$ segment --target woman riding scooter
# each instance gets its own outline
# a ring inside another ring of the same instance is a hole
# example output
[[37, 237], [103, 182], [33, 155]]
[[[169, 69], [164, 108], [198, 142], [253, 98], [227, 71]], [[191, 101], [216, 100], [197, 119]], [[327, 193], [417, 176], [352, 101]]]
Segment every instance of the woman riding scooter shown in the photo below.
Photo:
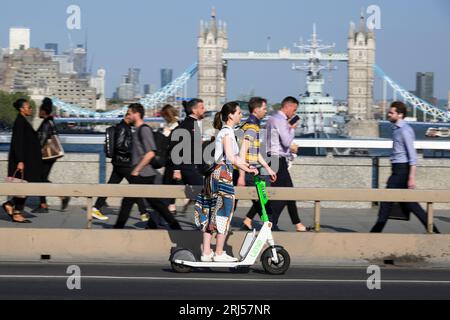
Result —
[[[239, 147], [236, 140], [233, 128], [241, 123], [242, 116], [242, 112], [237, 102], [229, 102], [223, 106], [222, 110], [216, 114], [214, 121], [214, 128], [220, 131], [217, 136], [215, 142], [215, 166], [213, 172], [206, 177], [203, 191], [198, 197], [195, 207], [195, 221], [197, 225], [203, 232], [203, 240], [201, 262], [234, 262], [238, 260], [224, 252], [224, 244], [235, 208], [235, 195], [233, 183], [233, 166], [257, 176], [258, 172], [256, 168], [252, 168], [243, 160], [239, 156]], [[211, 243], [212, 235], [217, 232], [216, 252], [211, 251]]]

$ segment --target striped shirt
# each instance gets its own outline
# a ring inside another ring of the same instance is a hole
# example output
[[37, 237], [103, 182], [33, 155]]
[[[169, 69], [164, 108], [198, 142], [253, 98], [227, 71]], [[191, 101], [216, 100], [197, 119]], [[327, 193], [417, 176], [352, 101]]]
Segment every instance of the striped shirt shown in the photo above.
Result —
[[249, 147], [246, 153], [245, 157], [245, 161], [250, 164], [255, 165], [259, 163], [258, 159], [259, 159], [260, 148], [261, 144], [260, 139], [260, 120], [256, 117], [254, 115], [250, 115], [246, 122], [242, 127], [244, 134], [243, 139], [248, 141]]

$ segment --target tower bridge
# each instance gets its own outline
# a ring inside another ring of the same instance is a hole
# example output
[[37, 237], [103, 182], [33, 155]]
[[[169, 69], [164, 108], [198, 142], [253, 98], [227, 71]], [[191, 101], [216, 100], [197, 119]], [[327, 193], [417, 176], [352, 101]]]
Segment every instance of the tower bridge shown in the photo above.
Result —
[[[220, 108], [226, 99], [227, 75], [232, 61], [290, 61], [297, 62], [302, 61], [341, 62], [347, 64], [348, 74], [347, 82], [348, 86], [348, 113], [355, 123], [364, 127], [366, 123], [373, 122], [374, 86], [376, 77], [382, 80], [383, 100], [388, 101], [388, 88], [392, 88], [393, 98], [399, 97], [411, 107], [415, 114], [418, 110], [438, 121], [448, 122], [448, 113], [422, 100], [410, 93], [386, 74], [376, 63], [376, 39], [374, 31], [366, 28], [365, 17], [361, 14], [358, 28], [352, 21], [347, 38], [347, 52], [334, 52], [330, 50], [303, 50], [309, 46], [302, 46], [296, 51], [285, 48], [273, 52], [237, 51], [229, 50], [228, 32], [226, 23], [217, 20], [214, 10], [208, 22], [201, 22], [197, 43], [198, 51], [198, 61], [189, 66], [178, 78], [154, 94], [147, 95], [140, 100], [146, 109], [152, 109], [167, 101], [171, 97], [179, 95], [184, 91], [189, 81], [196, 75], [198, 76], [198, 96], [204, 100], [207, 110], [216, 110]], [[96, 118], [115, 118], [125, 115], [126, 107], [106, 112], [98, 112], [67, 103], [55, 98], [55, 105], [69, 117]], [[332, 49], [333, 45], [326, 49]]]

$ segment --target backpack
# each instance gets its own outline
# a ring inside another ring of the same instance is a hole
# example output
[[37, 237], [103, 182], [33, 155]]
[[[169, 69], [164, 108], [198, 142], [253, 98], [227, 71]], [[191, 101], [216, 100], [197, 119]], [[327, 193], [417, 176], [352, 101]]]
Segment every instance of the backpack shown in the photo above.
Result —
[[210, 147], [211, 144], [213, 146], [210, 150], [211, 153], [206, 156], [208, 156], [210, 160], [203, 159], [202, 165], [198, 166], [198, 169], [203, 176], [207, 177], [213, 173], [217, 164], [216, 163], [214, 158], [215, 152], [215, 137], [213, 136], [210, 141], [205, 141], [202, 145], [202, 150], [204, 155], [205, 150]]
[[[168, 159], [168, 154], [170, 139], [163, 134], [163, 133], [159, 131], [153, 132], [152, 132], [156, 147], [155, 153], [155, 157], [151, 160], [150, 165], [155, 169], [159, 169], [165, 167]], [[143, 141], [141, 132], [141, 128], [145, 126], [151, 129], [149, 126], [144, 124], [138, 130], [138, 137], [141, 144], [143, 146]]]
[[114, 155], [115, 136], [116, 130], [116, 126], [114, 125], [115, 126], [111, 126], [106, 129], [105, 138], [104, 152], [105, 152], [107, 158], [111, 158], [112, 159]]

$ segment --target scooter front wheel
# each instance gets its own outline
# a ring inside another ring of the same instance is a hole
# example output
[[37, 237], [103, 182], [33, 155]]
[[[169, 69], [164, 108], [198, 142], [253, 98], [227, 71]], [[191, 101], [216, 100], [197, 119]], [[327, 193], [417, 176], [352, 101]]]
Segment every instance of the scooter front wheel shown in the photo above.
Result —
[[270, 274], [275, 275], [281, 275], [285, 273], [289, 269], [290, 265], [290, 256], [288, 252], [282, 247], [275, 247], [277, 254], [278, 259], [278, 263], [275, 263], [272, 259], [272, 248], [270, 247], [266, 249], [263, 253], [261, 257], [262, 265], [265, 271]]

